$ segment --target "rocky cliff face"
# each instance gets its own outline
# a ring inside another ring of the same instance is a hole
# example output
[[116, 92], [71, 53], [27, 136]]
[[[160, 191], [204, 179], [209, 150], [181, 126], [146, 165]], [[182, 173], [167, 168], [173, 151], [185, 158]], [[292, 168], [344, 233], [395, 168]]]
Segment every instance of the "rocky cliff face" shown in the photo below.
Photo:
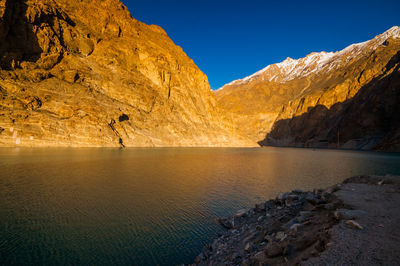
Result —
[[209, 86], [207, 78], [181, 49], [172, 42], [162, 28], [153, 25], [149, 26], [134, 19], [124, 5], [117, 0], [0, 0], [0, 146], [120, 146], [240, 146], [253, 144], [239, 134], [219, 109]]
[[255, 141], [260, 141], [260, 145], [274, 145], [308, 147], [339, 147], [344, 148], [400, 150], [399, 108], [400, 83], [399, 78], [400, 27], [393, 27], [384, 33], [367, 42], [352, 45], [338, 52], [332, 53], [312, 53], [305, 57], [297, 60], [289, 58], [280, 63], [271, 65], [249, 77], [229, 83], [216, 92], [217, 100], [233, 118], [237, 126]]

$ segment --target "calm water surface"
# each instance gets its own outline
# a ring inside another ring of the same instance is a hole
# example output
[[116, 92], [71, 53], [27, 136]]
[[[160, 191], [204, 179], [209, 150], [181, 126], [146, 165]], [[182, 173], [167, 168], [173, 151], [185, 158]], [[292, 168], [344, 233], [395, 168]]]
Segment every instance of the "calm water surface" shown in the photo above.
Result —
[[252, 207], [256, 203], [269, 199], [278, 193], [298, 188], [305, 190], [327, 186], [340, 182], [347, 177], [360, 174], [400, 174], [400, 154], [345, 151], [273, 148], [236, 149], [232, 148], [162, 148], [156, 149], [144, 148], [119, 150], [115, 149], [11, 149], [1, 148], [0, 153], [0, 264], [8, 265], [19, 264], [36, 264], [51, 265], [68, 264], [101, 265], [113, 264], [130, 265], [172, 265], [191, 262], [205, 244], [212, 240], [221, 229], [215, 222], [216, 217], [229, 215], [242, 208]]

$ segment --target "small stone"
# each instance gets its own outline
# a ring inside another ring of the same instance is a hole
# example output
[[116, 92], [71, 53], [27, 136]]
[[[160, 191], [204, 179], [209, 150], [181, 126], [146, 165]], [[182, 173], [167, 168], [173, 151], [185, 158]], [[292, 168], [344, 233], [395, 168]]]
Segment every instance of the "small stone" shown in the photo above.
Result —
[[287, 256], [293, 253], [295, 249], [293, 245], [289, 244], [284, 248], [283, 254], [285, 254]]
[[331, 193], [325, 191], [321, 193], [323, 194], [321, 195], [322, 199], [326, 201], [330, 199], [331, 197]]
[[234, 216], [238, 218], [247, 216], [247, 211], [246, 209], [242, 209], [236, 212], [238, 213], [234, 214], [236, 215]]
[[340, 218], [339, 212], [337, 211], [336, 210], [333, 214], [335, 218], [339, 220]]
[[312, 257], [313, 256], [315, 256], [319, 253], [318, 252], [314, 247], [311, 252]]
[[294, 224], [290, 227], [289, 234], [294, 236], [295, 235], [297, 234], [298, 228], [302, 225], [298, 224]]
[[334, 210], [335, 209], [335, 205], [332, 203], [326, 203], [328, 204], [324, 204], [324, 208], [327, 210]]
[[241, 263], [242, 266], [249, 266], [250, 264], [250, 263], [249, 259], [244, 259]]
[[284, 193], [279, 193], [276, 198], [278, 200], [283, 200]]
[[264, 239], [269, 243], [273, 242], [273, 236], [271, 235], [266, 235]]
[[285, 232], [280, 231], [278, 232], [277, 233], [275, 237], [277, 240], [282, 241], [288, 236], [284, 233]]
[[303, 216], [299, 216], [297, 217], [296, 217], [299, 223], [302, 223], [308, 220], [309, 219]]
[[264, 216], [259, 216], [257, 220], [258, 222], [262, 222], [264, 220]]
[[286, 230], [290, 230], [291, 226], [295, 224], [298, 224], [299, 222], [297, 218], [293, 218], [284, 225], [283, 224], [282, 229], [286, 231]]
[[286, 198], [285, 203], [286, 206], [288, 207], [292, 206], [293, 200], [291, 197], [287, 197], [289, 198]]
[[224, 218], [218, 218], [217, 217], [216, 222], [219, 224], [224, 227], [228, 229], [233, 229], [234, 227], [234, 225], [232, 221], [228, 219]]
[[343, 209], [339, 209], [333, 213], [336, 219], [352, 220], [353, 219], [359, 218], [361, 215], [366, 214], [366, 212], [361, 210], [353, 210]]
[[232, 260], [234, 260], [239, 257], [240, 257], [239, 253], [235, 252], [234, 252], [231, 257]]
[[256, 261], [261, 262], [265, 261], [266, 258], [265, 253], [266, 252], [259, 251], [261, 252], [257, 252], [253, 257]]
[[198, 264], [202, 261], [206, 259], [206, 258], [203, 253], [204, 252], [201, 253], [196, 257], [195, 262], [196, 263]]
[[249, 243], [247, 243], [244, 248], [244, 249], [246, 252], [250, 252], [251, 248], [251, 244]]
[[303, 250], [308, 247], [310, 246], [317, 241], [318, 236], [316, 234], [312, 233], [307, 233], [302, 236], [296, 241], [296, 249], [299, 251]]
[[286, 200], [288, 196], [288, 193], [279, 193], [277, 197], [278, 200], [281, 201], [281, 202]]
[[218, 241], [219, 240], [215, 239], [212, 244], [211, 247], [213, 251], [217, 250], [218, 245]]
[[300, 211], [300, 215], [303, 216], [308, 217], [312, 215], [312, 212], [310, 211]]
[[361, 225], [353, 220], [349, 220], [345, 222], [346, 224], [346, 225], [362, 230], [363, 228]]
[[314, 205], [318, 204], [319, 202], [318, 198], [313, 194], [312, 193], [308, 193], [306, 197], [306, 200], [310, 203]]
[[258, 212], [262, 212], [266, 210], [265, 205], [266, 204], [256, 204], [255, 206], [255, 210]]
[[294, 201], [299, 199], [300, 198], [299, 195], [295, 194], [290, 194], [289, 193], [288, 198], [290, 198]]
[[297, 228], [301, 226], [301, 224], [297, 223], [295, 224], [294, 224], [290, 227], [290, 231], [291, 230], [295, 228]]
[[279, 255], [282, 254], [283, 250], [281, 246], [277, 243], [273, 243], [275, 242], [268, 244], [265, 249], [265, 254], [269, 257], [274, 257]]

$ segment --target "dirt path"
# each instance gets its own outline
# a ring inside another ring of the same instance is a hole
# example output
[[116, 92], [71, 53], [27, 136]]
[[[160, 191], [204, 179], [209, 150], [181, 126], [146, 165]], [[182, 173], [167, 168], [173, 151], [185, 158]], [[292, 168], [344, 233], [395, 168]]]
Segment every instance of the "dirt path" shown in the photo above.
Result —
[[[335, 194], [346, 204], [357, 210], [361, 210], [356, 216], [354, 220], [364, 228], [360, 230], [356, 230], [346, 225], [344, 220], [332, 227], [331, 234], [331, 241], [332, 245], [325, 250], [319, 257], [313, 258], [302, 264], [305, 265], [400, 265], [400, 177], [365, 177], [349, 179]], [[383, 184], [379, 183], [383, 180]]]

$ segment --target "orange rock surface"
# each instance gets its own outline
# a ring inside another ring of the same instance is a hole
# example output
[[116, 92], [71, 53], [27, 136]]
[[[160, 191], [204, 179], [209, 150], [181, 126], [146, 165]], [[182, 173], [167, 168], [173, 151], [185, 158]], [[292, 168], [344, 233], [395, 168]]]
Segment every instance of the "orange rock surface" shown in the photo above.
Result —
[[133, 18], [125, 6], [119, 0], [89, 0], [85, 1], [71, 0], [0, 0], [0, 146], [198, 146], [254, 146], [255, 144], [239, 133], [218, 107], [206, 76], [182, 50], [172, 42], [164, 30], [157, 26], [144, 24]]

